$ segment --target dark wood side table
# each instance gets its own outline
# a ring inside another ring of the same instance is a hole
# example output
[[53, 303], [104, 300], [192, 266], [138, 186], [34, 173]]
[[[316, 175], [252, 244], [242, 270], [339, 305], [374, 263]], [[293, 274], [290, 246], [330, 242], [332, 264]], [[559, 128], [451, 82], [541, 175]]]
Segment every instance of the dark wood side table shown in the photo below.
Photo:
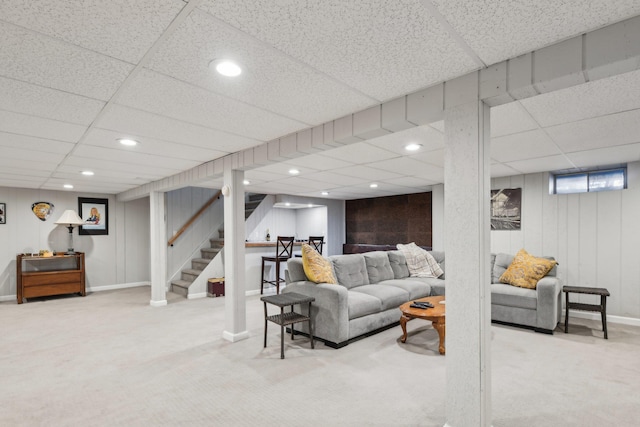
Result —
[[[611, 296], [608, 290], [604, 288], [578, 287], [576, 286], [564, 286], [563, 290], [566, 296], [565, 304], [566, 308], [565, 317], [565, 334], [568, 330], [569, 309], [582, 310], [583, 311], [600, 312], [602, 320], [604, 334], [604, 338], [608, 339], [606, 320], [606, 297]], [[587, 294], [594, 295], [600, 295], [601, 299], [600, 304], [588, 304], [573, 302], [569, 302], [569, 293]]]
[[[294, 338], [294, 324], [300, 322], [309, 321], [309, 334], [311, 342], [311, 348], [314, 348], [313, 334], [311, 321], [309, 316], [306, 316], [293, 312], [293, 305], [308, 303], [308, 312], [311, 313], [311, 304], [316, 298], [310, 297], [297, 293], [291, 292], [280, 294], [260, 297], [264, 304], [265, 318], [264, 341], [265, 349], [267, 345], [267, 326], [269, 321], [280, 325], [281, 329], [281, 359], [284, 359], [284, 346], [285, 326], [290, 325], [291, 329], [291, 333], [292, 341]], [[268, 316], [267, 303], [280, 307], [280, 314]], [[285, 312], [284, 307], [291, 306], [291, 312]]]

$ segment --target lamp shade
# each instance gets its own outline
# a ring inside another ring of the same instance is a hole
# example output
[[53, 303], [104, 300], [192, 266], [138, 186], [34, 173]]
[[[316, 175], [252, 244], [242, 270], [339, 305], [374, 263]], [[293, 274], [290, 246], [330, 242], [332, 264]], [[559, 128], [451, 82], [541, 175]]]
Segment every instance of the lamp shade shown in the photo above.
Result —
[[77, 214], [74, 210], [65, 210], [61, 217], [54, 224], [69, 225], [81, 225], [85, 223]]

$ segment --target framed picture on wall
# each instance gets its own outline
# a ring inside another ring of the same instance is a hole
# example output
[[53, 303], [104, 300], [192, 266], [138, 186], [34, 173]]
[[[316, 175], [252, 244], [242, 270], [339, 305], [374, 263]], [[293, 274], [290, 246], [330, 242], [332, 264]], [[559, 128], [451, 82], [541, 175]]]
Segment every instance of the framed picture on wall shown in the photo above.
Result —
[[6, 224], [6, 203], [0, 203], [0, 224]]
[[88, 198], [78, 197], [78, 209], [79, 215], [85, 223], [79, 226], [79, 235], [108, 235], [108, 223], [109, 219], [108, 204], [108, 199], [96, 198]]
[[521, 187], [514, 189], [500, 189], [491, 191], [491, 230], [521, 230]]

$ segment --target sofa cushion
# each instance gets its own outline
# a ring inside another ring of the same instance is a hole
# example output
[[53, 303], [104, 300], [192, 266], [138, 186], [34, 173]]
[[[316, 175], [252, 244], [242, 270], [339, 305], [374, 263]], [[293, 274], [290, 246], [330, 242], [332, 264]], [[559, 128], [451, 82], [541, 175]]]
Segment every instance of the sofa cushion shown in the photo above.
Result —
[[442, 274], [437, 278], [441, 279], [445, 279], [445, 253], [442, 251], [429, 251], [440, 267], [442, 271]]
[[379, 313], [382, 309], [382, 303], [380, 299], [365, 293], [350, 291], [348, 293], [348, 298], [347, 302], [348, 306], [348, 316], [349, 320], [371, 314]]
[[426, 278], [412, 277], [408, 280], [414, 281], [418, 281], [425, 284], [429, 285], [431, 289], [430, 296], [436, 296], [445, 295], [445, 280], [438, 278]]
[[394, 273], [389, 262], [389, 258], [385, 252], [381, 251], [375, 251], [371, 252], [363, 253], [368, 274], [369, 282], [373, 284], [386, 280], [393, 279], [394, 277]]
[[395, 279], [402, 279], [410, 276], [408, 267], [406, 263], [406, 259], [402, 252], [398, 250], [392, 251], [386, 251], [389, 259], [390, 265], [393, 271]]
[[500, 283], [500, 277], [502, 276], [513, 260], [513, 255], [503, 253], [499, 253], [495, 255], [495, 260], [493, 264], [492, 275], [492, 283]]
[[410, 296], [408, 291], [397, 287], [376, 284], [374, 285], [366, 285], [355, 287], [350, 289], [350, 295], [354, 293], [361, 293], [375, 297], [381, 301], [382, 311], [397, 307], [410, 300]]
[[390, 286], [394, 286], [404, 290], [409, 293], [409, 300], [430, 296], [431, 294], [431, 288], [429, 284], [421, 280], [405, 279], [392, 279], [390, 280], [386, 280], [378, 283], [378, 285]]
[[337, 284], [336, 278], [333, 272], [332, 266], [330, 261], [321, 255], [308, 244], [302, 244], [302, 261], [305, 274], [310, 281], [317, 283], [322, 283]]
[[535, 257], [529, 254], [522, 248], [516, 255], [508, 268], [500, 277], [500, 282], [509, 284], [520, 287], [531, 289], [535, 289], [538, 281], [548, 273], [555, 265], [557, 261]]
[[366, 265], [364, 256], [361, 254], [349, 254], [347, 255], [336, 255], [329, 257], [333, 265], [335, 275], [339, 284], [344, 286], [348, 289], [352, 288], [356, 286], [368, 285], [369, 282]]
[[531, 289], [516, 287], [506, 284], [491, 284], [491, 304], [537, 310], [537, 293], [535, 290]]

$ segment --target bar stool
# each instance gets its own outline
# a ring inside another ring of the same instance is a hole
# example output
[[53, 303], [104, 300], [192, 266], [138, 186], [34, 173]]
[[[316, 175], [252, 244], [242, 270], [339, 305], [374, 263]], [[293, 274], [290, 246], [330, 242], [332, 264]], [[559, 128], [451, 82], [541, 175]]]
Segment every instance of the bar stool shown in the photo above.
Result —
[[[263, 294], [264, 284], [267, 283], [276, 286], [276, 293], [279, 294], [279, 289], [280, 283], [284, 283], [286, 280], [280, 277], [280, 264], [287, 261], [291, 256], [292, 258], [294, 238], [293, 236], [289, 237], [278, 236], [276, 246], [276, 256], [262, 256], [262, 269], [261, 294]], [[272, 281], [265, 279], [265, 262], [275, 262], [275, 280]]]
[[[320, 254], [322, 255], [324, 240], [324, 236], [309, 236], [308, 243], [308, 244]], [[301, 253], [294, 256], [298, 257], [302, 257]]]

